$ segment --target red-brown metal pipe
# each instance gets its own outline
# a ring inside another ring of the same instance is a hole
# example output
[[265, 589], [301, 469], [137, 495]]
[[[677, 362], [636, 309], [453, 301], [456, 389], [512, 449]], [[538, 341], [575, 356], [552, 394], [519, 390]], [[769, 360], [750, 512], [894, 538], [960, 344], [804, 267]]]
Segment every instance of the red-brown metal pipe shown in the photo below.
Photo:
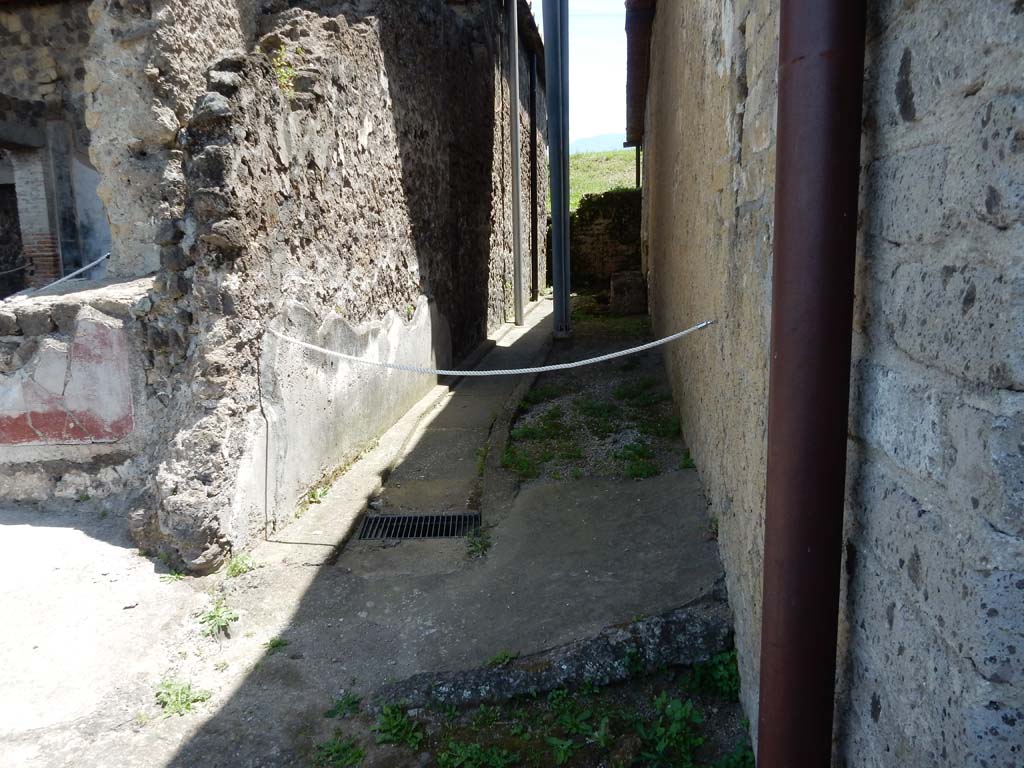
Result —
[[864, 54], [865, 0], [781, 0], [771, 354], [758, 746], [758, 768], [827, 768], [831, 760], [849, 398], [850, 351], [856, 238]]

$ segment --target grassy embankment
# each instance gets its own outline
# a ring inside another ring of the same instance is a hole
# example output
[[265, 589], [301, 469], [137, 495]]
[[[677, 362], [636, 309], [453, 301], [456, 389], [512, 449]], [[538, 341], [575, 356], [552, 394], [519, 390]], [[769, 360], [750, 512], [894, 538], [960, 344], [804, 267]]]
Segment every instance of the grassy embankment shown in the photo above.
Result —
[[635, 183], [635, 149], [625, 149], [616, 151], [584, 153], [570, 155], [570, 210], [576, 210], [583, 194], [601, 193], [617, 187], [633, 187]]

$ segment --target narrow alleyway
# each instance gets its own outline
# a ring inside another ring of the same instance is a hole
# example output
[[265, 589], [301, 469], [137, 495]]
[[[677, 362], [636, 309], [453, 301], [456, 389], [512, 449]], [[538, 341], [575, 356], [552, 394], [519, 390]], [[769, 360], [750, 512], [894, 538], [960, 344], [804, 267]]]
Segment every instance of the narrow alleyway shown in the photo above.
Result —
[[[419, 674], [483, 668], [496, 658], [510, 660], [597, 636], [602, 630], [672, 611], [705, 596], [723, 606], [720, 562], [702, 491], [674, 419], [659, 350], [575, 372], [543, 375], [532, 388], [521, 377], [467, 378], [453, 388], [439, 386], [328, 488], [312, 493], [299, 518], [217, 576], [183, 580], [127, 550], [120, 521], [101, 519], [85, 502], [38, 525], [44, 513], [4, 512], [4, 546], [35, 551], [36, 602], [12, 614], [0, 666], [5, 698], [2, 766], [100, 765], [116, 754], [118, 766], [221, 766], [308, 765], [339, 724], [323, 714], [344, 694], [370, 702], [380, 688]], [[362, 514], [480, 511], [482, 532], [467, 539], [360, 541], [349, 537]], [[630, 345], [647, 331], [644, 318], [602, 318], [583, 302], [574, 341], [549, 353], [553, 361], [585, 357]], [[550, 351], [549, 303], [543, 302], [530, 312], [524, 329], [509, 328], [479, 365], [490, 369], [540, 364]], [[347, 727], [369, 753], [363, 765], [433, 764], [401, 747], [375, 746], [369, 715]], [[191, 686], [195, 700], [182, 717], [164, 717], [154, 695], [160, 682]], [[83, 676], [74, 664], [46, 676], [17, 671], [69, 656], [74, 646], [89, 648], [90, 672]], [[56, 543], [84, 534], [99, 539], [82, 562]], [[721, 751], [740, 739], [738, 709], [732, 704]], [[13, 573], [3, 578], [5, 607], [19, 604], [18, 585]], [[220, 616], [224, 631], [204, 636], [213, 616]], [[530, 764], [553, 765], [541, 752]]]

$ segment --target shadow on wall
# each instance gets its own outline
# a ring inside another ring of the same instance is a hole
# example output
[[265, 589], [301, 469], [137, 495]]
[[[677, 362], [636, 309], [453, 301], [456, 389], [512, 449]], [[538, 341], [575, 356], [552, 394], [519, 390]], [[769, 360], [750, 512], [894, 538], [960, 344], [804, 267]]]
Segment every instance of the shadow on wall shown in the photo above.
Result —
[[[450, 327], [452, 360], [459, 361], [486, 337], [492, 229], [499, 212], [494, 210], [492, 190], [494, 175], [494, 135], [496, 128], [496, 98], [494, 70], [499, 66], [499, 38], [480, 32], [499, 28], [495, 3], [479, 3], [473, 23], [465, 25], [455, 13], [443, 8], [443, 37], [437, 40], [438, 20], [429, 17], [437, 10], [424, 3], [411, 12], [399, 4], [383, 3], [370, 11], [380, 22], [379, 38], [386, 69], [401, 163], [401, 180], [418, 258], [423, 293], [434, 300]], [[437, 125], [447, 126], [451, 140], [447, 147], [433, 147], [423, 139], [438, 134]], [[436, 50], [425, 69], [423, 57], [413, 58], [408, 51]], [[360, 19], [351, 10], [347, 15], [352, 23]]]

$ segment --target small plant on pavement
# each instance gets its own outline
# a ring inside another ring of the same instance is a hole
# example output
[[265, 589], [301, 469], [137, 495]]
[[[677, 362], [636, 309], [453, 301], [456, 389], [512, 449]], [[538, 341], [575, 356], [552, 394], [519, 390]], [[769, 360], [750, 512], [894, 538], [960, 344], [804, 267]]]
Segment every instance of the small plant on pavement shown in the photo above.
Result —
[[273, 655], [273, 654], [289, 645], [289, 641], [279, 637], [275, 637], [264, 643], [264, 647], [267, 652], [267, 655]]
[[176, 571], [172, 571], [169, 573], [160, 575], [159, 580], [165, 583], [172, 583], [183, 580], [185, 578], [184, 574]]
[[226, 575], [230, 578], [234, 578], [254, 570], [256, 566], [254, 561], [250, 554], [241, 554], [233, 557], [228, 561], [226, 569]]
[[324, 713], [324, 718], [346, 718], [357, 713], [362, 698], [353, 692], [348, 692], [334, 700], [331, 708]]
[[489, 533], [486, 529], [482, 527], [470, 532], [466, 539], [467, 556], [472, 559], [477, 559], [486, 556], [492, 546], [491, 538]]
[[313, 757], [313, 765], [317, 768], [351, 768], [361, 764], [365, 756], [365, 752], [354, 739], [343, 737], [340, 733], [336, 733], [334, 737], [317, 745]]
[[238, 620], [238, 614], [228, 607], [223, 598], [217, 598], [209, 610], [200, 616], [199, 622], [204, 626], [203, 634], [210, 637], [217, 637], [221, 635], [230, 636], [230, 624]]
[[685, 449], [681, 460], [680, 467], [682, 469], [695, 469], [695, 463], [688, 449]]
[[329, 489], [326, 487], [315, 487], [308, 492], [306, 497], [309, 504], [321, 504], [326, 497]]
[[401, 705], [384, 705], [372, 730], [377, 733], [377, 743], [403, 745], [417, 751], [424, 738], [424, 733], [421, 726], [409, 718]]
[[174, 715], [183, 715], [191, 711], [194, 704], [203, 702], [209, 699], [212, 695], [209, 691], [197, 690], [193, 689], [191, 683], [177, 681], [170, 679], [165, 679], [159, 683], [155, 695], [158, 705], [163, 709], [165, 718]]

